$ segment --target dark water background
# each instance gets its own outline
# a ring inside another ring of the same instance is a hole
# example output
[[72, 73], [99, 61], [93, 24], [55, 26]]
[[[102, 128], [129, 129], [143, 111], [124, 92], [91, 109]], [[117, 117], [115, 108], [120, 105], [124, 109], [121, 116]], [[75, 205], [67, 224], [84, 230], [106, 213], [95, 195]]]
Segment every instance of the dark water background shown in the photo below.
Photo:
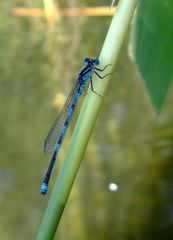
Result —
[[[161, 114], [157, 116], [152, 108], [150, 100], [146, 90], [133, 62], [129, 56], [129, 29], [121, 52], [99, 116], [65, 210], [55, 239], [70, 240], [99, 240], [138, 240], [173, 239], [173, 133], [173, 100], [171, 87]], [[112, 17], [91, 17], [83, 16], [58, 18], [54, 24], [48, 25], [45, 18], [19, 17], [9, 14], [11, 7], [43, 7], [43, 3], [39, 1], [2, 1], [1, 2], [0, 25], [0, 139], [0, 239], [6, 240], [11, 239], [21, 240], [26, 239], [34, 239], [42, 216], [48, 201], [49, 196], [41, 197], [39, 193], [40, 185], [50, 157], [44, 157], [42, 150], [43, 141], [52, 123], [75, 80], [76, 75], [83, 66], [82, 60], [87, 56], [98, 57]], [[54, 183], [57, 172], [69, 142], [76, 118], [80, 109], [80, 102], [60, 153], [51, 181], [49, 193]], [[96, 3], [92, 1], [60, 1], [58, 7], [108, 5], [104, 0]], [[112, 182], [118, 185], [117, 192], [110, 191], [108, 186]]]

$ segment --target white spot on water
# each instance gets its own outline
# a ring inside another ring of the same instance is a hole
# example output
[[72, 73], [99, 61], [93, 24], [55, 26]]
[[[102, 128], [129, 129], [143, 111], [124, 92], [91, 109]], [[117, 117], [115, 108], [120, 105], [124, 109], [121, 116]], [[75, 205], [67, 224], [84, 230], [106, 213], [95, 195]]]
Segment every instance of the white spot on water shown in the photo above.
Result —
[[108, 187], [111, 192], [115, 192], [119, 189], [118, 188], [117, 184], [110, 182], [112, 183], [109, 183]]

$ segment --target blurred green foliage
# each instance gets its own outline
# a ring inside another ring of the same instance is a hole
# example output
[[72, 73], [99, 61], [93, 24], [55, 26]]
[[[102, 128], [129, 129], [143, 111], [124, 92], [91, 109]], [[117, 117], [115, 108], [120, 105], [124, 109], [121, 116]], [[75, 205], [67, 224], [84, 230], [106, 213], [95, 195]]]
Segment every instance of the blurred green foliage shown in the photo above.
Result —
[[173, 74], [173, 46], [172, 42], [173, 36], [173, 1], [171, 0], [164, 1], [160, 0], [156, 0], [150, 1], [140, 0], [139, 3], [136, 14], [134, 27], [133, 32], [133, 49], [135, 53], [136, 62], [138, 66], [140, 72], [149, 92], [152, 102], [156, 110], [160, 112], [168, 92], [172, 78]]

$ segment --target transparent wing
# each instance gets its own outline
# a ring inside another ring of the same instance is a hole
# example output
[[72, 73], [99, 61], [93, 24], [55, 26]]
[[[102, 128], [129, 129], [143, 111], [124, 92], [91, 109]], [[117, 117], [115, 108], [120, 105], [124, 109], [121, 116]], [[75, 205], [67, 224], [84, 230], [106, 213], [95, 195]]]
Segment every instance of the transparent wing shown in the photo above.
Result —
[[44, 142], [44, 153], [47, 154], [52, 154], [54, 150], [55, 146], [56, 145], [61, 134], [62, 129], [67, 118], [69, 110], [71, 106], [77, 91], [78, 91], [79, 87], [79, 86], [78, 82], [72, 89], [69, 94], [67, 99], [62, 108], [58, 116], [52, 126]]

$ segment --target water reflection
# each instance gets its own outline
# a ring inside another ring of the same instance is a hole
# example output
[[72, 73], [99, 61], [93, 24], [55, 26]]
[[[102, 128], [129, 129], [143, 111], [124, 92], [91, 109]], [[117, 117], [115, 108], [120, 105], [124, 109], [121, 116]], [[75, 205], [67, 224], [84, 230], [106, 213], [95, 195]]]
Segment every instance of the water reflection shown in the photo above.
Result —
[[[66, 208], [55, 239], [111, 239], [123, 240], [130, 239], [173, 239], [172, 223], [173, 219], [173, 190], [172, 163], [173, 149], [172, 98], [171, 89], [165, 108], [160, 117], [156, 118], [150, 104], [149, 98], [132, 62], [127, 53], [128, 40], [127, 36], [101, 111], [99, 116]], [[46, 34], [46, 24], [43, 19], [34, 19], [12, 18], [5, 14], [0, 16], [1, 20], [1, 52], [0, 68], [1, 72], [0, 87], [0, 132], [2, 137], [0, 143], [1, 158], [0, 187], [1, 194], [0, 205], [1, 210], [0, 225], [0, 239], [34, 239], [42, 214], [45, 209], [48, 198], [42, 198], [39, 193], [40, 184], [49, 159], [43, 156], [42, 145], [45, 136], [61, 105], [62, 100], [69, 91], [77, 73], [81, 67], [82, 59], [86, 56], [98, 56], [102, 44], [111, 18], [85, 18], [61, 19], [55, 28], [51, 33], [51, 37]], [[50, 185], [50, 190], [53, 185], [59, 165], [63, 158], [80, 105], [79, 105], [61, 151]], [[118, 191], [110, 192], [108, 183], [118, 184]]]

